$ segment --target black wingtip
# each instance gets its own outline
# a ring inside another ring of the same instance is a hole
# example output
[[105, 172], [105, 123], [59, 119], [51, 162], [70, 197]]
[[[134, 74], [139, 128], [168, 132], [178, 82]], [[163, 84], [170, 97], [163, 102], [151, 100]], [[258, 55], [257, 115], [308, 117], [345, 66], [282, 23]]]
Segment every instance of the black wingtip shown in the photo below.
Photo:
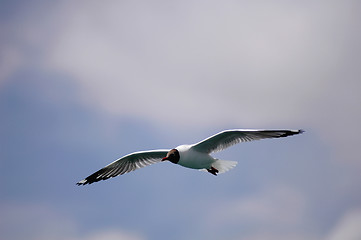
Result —
[[301, 134], [306, 131], [303, 130], [301, 129], [297, 130], [288, 130], [284, 132], [285, 133], [277, 137], [286, 137], [295, 135], [300, 134]]
[[85, 179], [80, 181], [77, 183], [75, 184], [79, 186], [84, 185], [91, 184], [95, 182], [99, 182], [97, 181], [108, 179], [106, 178], [95, 178], [92, 176], [86, 178]]
[[84, 180], [78, 182], [75, 184], [79, 186], [89, 184], [86, 180], [85, 178]]
[[302, 130], [304, 129], [300, 129], [298, 130], [291, 130], [288, 134], [288, 135], [292, 135], [301, 134], [306, 131]]
[[110, 178], [111, 177], [104, 177], [100, 176], [106, 171], [106, 168], [104, 168], [94, 173], [82, 180], [75, 184], [79, 186], [82, 185], [92, 184], [92, 183], [96, 182]]

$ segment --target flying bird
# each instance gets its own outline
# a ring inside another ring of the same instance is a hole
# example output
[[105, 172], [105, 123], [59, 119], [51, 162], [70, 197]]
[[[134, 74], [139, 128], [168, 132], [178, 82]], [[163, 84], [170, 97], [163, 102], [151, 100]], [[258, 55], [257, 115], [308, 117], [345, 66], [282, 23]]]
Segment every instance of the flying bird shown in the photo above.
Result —
[[85, 185], [121, 175], [152, 164], [164, 161], [169, 161], [187, 168], [203, 170], [215, 175], [226, 172], [236, 166], [237, 162], [235, 161], [221, 160], [214, 158], [209, 154], [220, 151], [238, 143], [269, 138], [278, 138], [290, 136], [303, 133], [303, 130], [267, 130], [245, 129], [234, 129], [232, 130], [226, 130], [207, 138], [195, 144], [189, 145], [181, 145], [173, 149], [165, 149], [142, 151], [132, 153], [120, 158], [94, 173], [77, 183], [77, 185]]

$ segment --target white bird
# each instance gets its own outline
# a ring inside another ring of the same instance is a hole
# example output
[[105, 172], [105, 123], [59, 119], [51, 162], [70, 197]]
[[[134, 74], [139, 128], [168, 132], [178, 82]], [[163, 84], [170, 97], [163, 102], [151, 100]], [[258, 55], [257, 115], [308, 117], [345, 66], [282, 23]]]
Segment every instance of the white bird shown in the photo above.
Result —
[[77, 185], [84, 185], [89, 184], [127, 173], [154, 163], [168, 160], [169, 161], [187, 168], [203, 170], [215, 175], [226, 172], [236, 166], [237, 162], [235, 161], [221, 160], [214, 158], [210, 155], [213, 152], [217, 152], [238, 143], [269, 138], [276, 138], [285, 137], [298, 134], [303, 133], [303, 130], [266, 130], [244, 129], [234, 129], [232, 130], [225, 130], [195, 144], [189, 145], [181, 145], [171, 150], [167, 149], [154, 150], [134, 152], [118, 159], [77, 183]]

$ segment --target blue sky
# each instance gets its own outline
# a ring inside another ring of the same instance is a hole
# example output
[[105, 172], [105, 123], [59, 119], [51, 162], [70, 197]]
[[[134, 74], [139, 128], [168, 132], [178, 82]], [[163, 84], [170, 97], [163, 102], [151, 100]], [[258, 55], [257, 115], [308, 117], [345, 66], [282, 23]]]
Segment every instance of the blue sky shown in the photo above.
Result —
[[[359, 1], [303, 1], [298, 3], [286, 1], [101, 1], [19, 1], [0, 2], [0, 238], [10, 240], [30, 239], [103, 240], [204, 239], [248, 240], [299, 239], [341, 240], [361, 238], [360, 145], [361, 123], [360, 68], [361, 58], [360, 5]], [[240, 144], [216, 154], [217, 158], [238, 161], [237, 168], [216, 177], [210, 174], [179, 167], [169, 163], [156, 164], [119, 177], [87, 186], [75, 186], [76, 182], [116, 159], [133, 151], [161, 148], [172, 148], [183, 143], [194, 143], [222, 130], [232, 128], [303, 128], [307, 132], [300, 136]]]

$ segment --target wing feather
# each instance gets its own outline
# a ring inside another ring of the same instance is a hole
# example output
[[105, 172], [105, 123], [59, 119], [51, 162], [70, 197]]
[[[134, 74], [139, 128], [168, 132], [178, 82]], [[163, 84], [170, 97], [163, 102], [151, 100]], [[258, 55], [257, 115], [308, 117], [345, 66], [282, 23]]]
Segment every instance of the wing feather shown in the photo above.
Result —
[[121, 158], [120, 158], [101, 169], [82, 180], [77, 183], [77, 185], [84, 185], [89, 184], [103, 180], [130, 172], [135, 170], [161, 161], [162, 158], [165, 157], [169, 150], [162, 149], [160, 150], [142, 151], [129, 154]]
[[212, 136], [204, 140], [193, 145], [192, 148], [197, 151], [205, 153], [210, 153], [220, 151], [231, 146], [241, 142], [244, 142], [269, 138], [280, 138], [302, 133], [304, 130], [270, 130], [236, 129], [231, 130], [226, 130]]

